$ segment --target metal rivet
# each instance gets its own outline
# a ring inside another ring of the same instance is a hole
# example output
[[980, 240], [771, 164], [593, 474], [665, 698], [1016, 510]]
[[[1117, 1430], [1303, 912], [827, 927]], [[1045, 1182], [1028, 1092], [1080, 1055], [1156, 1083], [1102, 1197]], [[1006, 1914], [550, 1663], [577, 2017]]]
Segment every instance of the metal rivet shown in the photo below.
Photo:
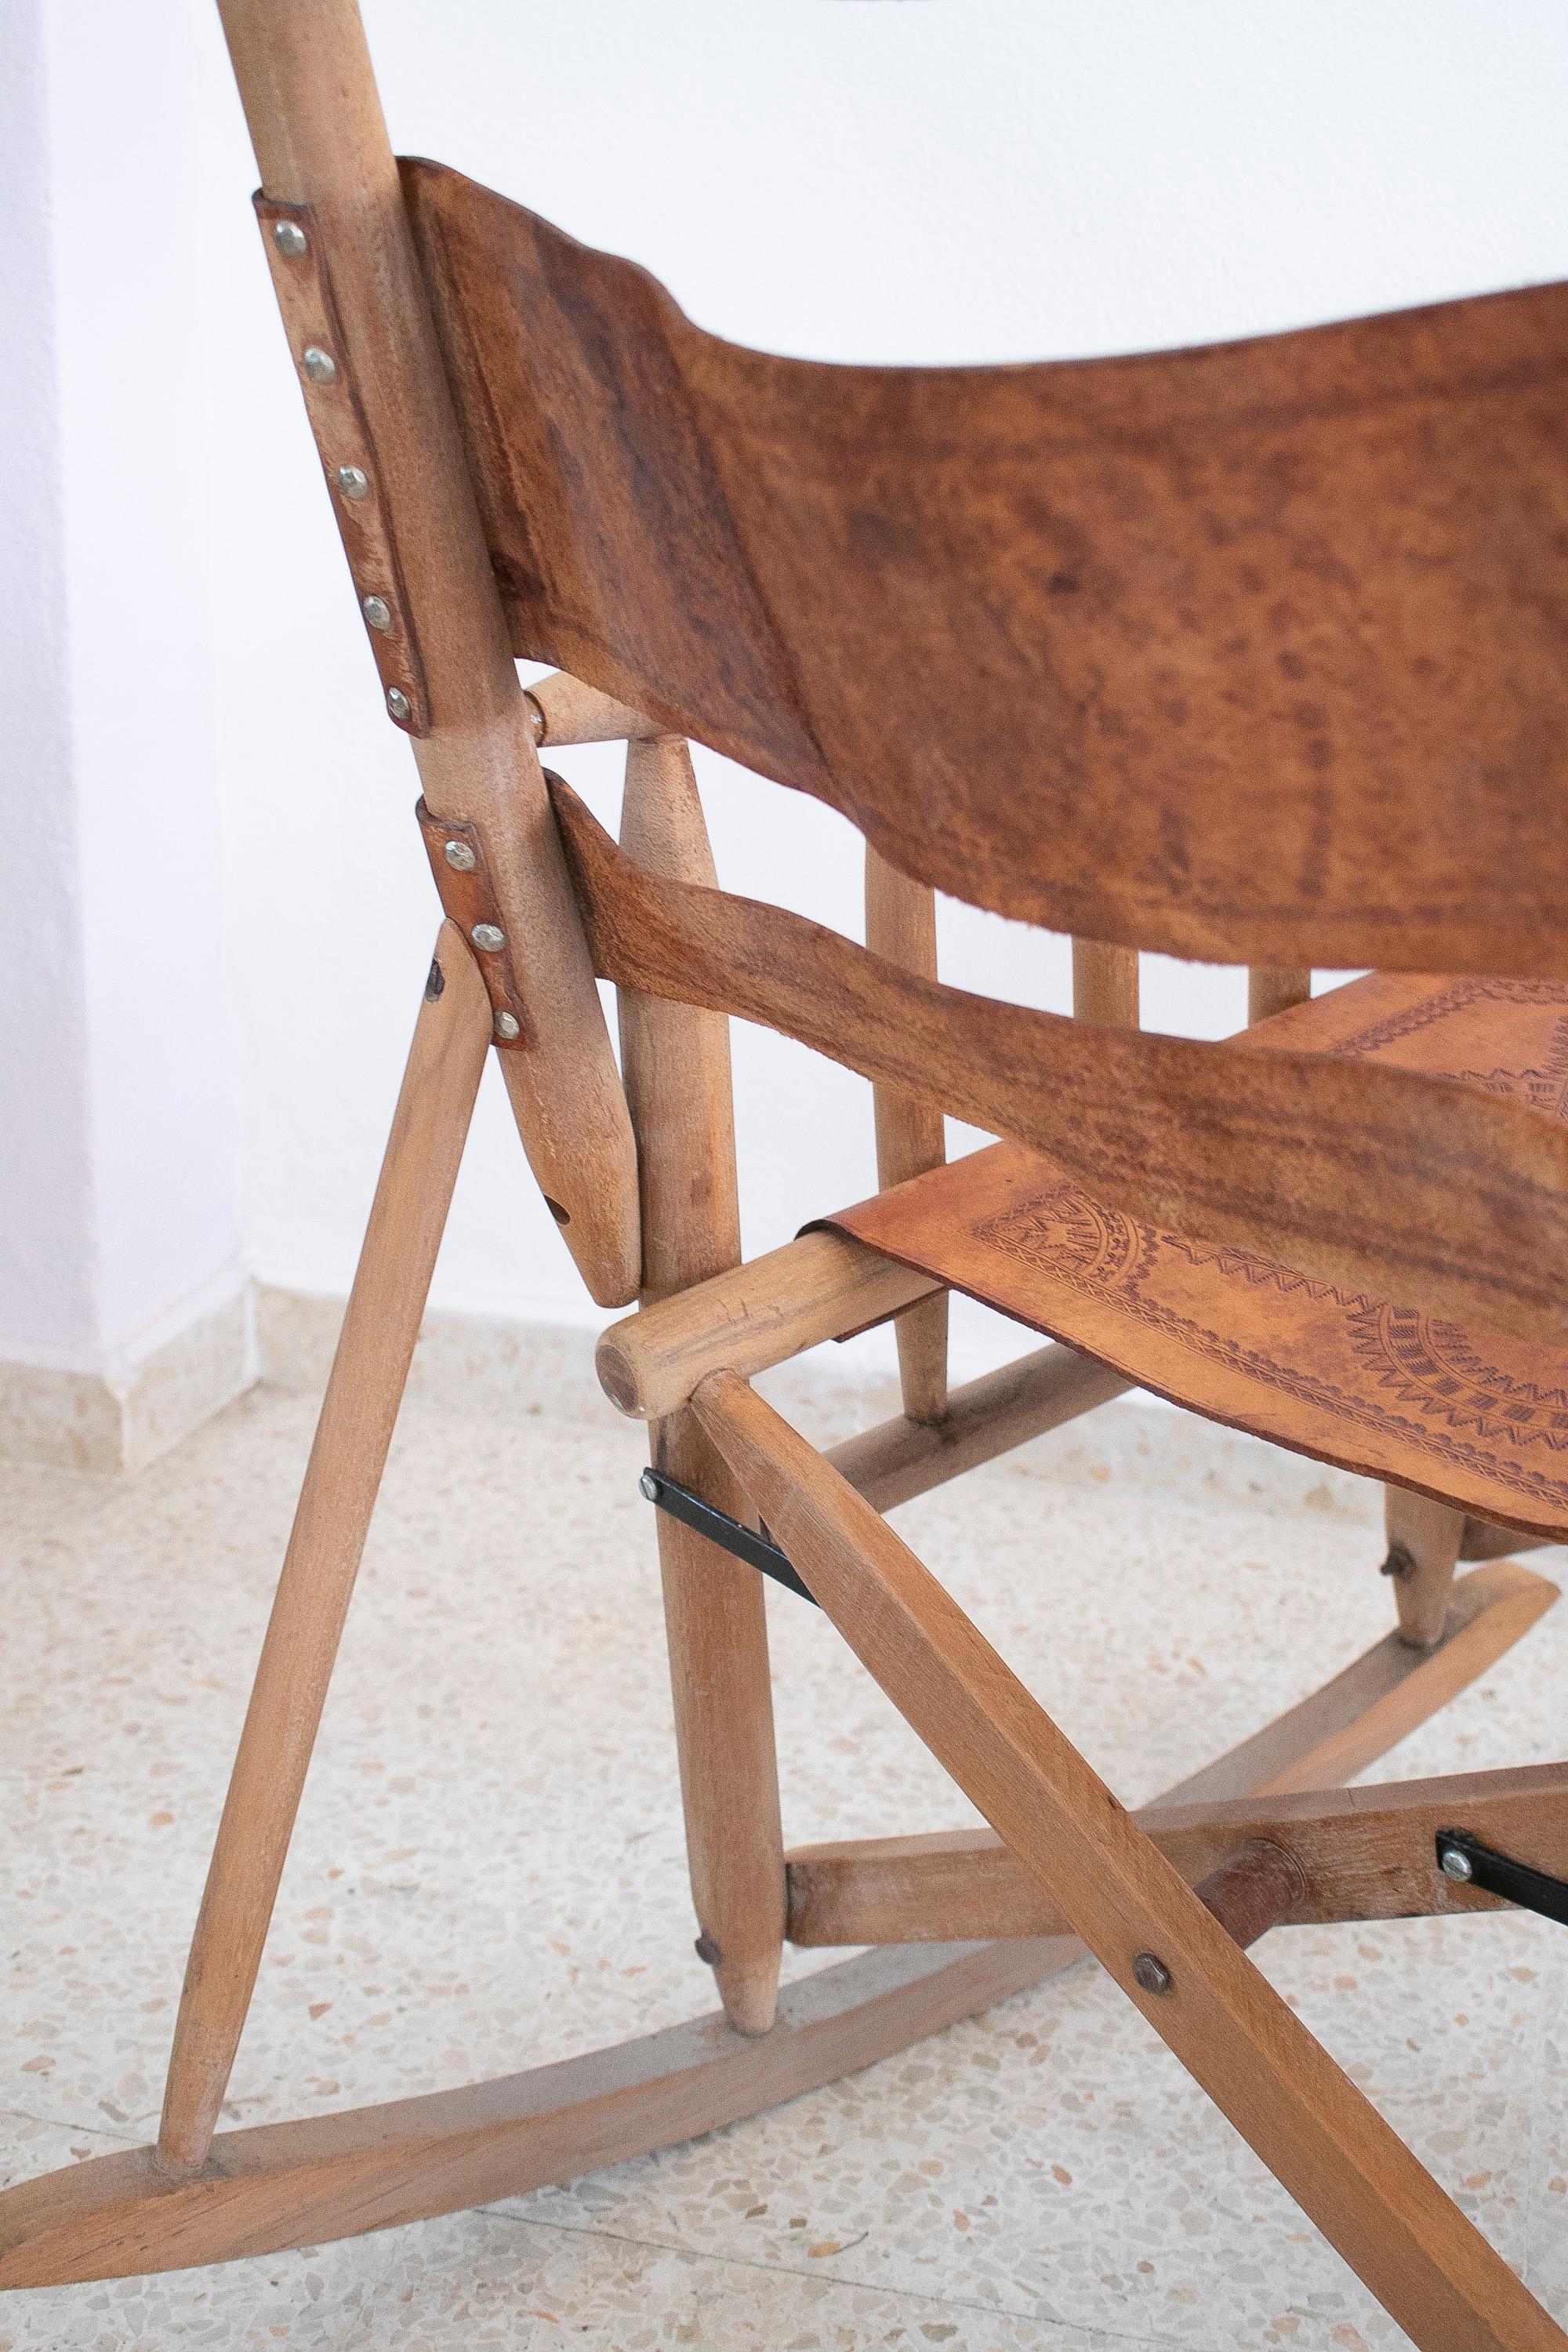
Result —
[[342, 497], [353, 501], [362, 501], [369, 496], [370, 485], [367, 474], [357, 466], [346, 465], [337, 468], [336, 480]]
[[546, 739], [547, 724], [544, 710], [533, 695], [524, 688], [523, 696], [528, 721], [536, 747], [543, 744]]
[[1441, 1871], [1451, 1879], [1461, 1883], [1472, 1880], [1474, 1873], [1471, 1860], [1462, 1850], [1453, 1847], [1444, 1849], [1440, 1863]]
[[408, 696], [403, 689], [395, 686], [387, 688], [385, 698], [386, 707], [391, 716], [399, 722], [406, 722], [412, 718], [412, 706]]
[[494, 952], [500, 950], [505, 945], [505, 935], [502, 929], [494, 924], [482, 922], [473, 927], [470, 935], [473, 944], [482, 951]]
[[660, 1491], [658, 1480], [651, 1468], [644, 1470], [639, 1479], [639, 1491], [645, 1499], [652, 1503], [657, 1503]]
[[464, 840], [454, 838], [447, 841], [443, 849], [447, 863], [455, 869], [460, 871], [473, 871], [478, 865], [477, 854], [473, 847]]
[[511, 1013], [503, 1010], [496, 1013], [494, 1021], [495, 1034], [501, 1039], [508, 1041], [515, 1040], [521, 1034], [521, 1024]]
[[309, 380], [319, 384], [329, 384], [335, 380], [337, 373], [336, 362], [328, 352], [313, 344], [306, 347], [302, 354], [302, 366]]
[[367, 624], [380, 632], [391, 628], [393, 618], [392, 607], [386, 599], [376, 593], [371, 593], [362, 598], [362, 611]]
[[695, 1940], [694, 1948], [696, 1955], [706, 1966], [716, 1967], [721, 1963], [722, 1957], [721, 1948], [705, 1929]]
[[1131, 1970], [1135, 1982], [1146, 1992], [1152, 1995], [1163, 1995], [1171, 1990], [1172, 1979], [1170, 1971], [1152, 1952], [1142, 1951], [1134, 1956]]
[[304, 231], [296, 222], [279, 218], [273, 223], [272, 233], [274, 243], [280, 254], [288, 257], [299, 257], [308, 250], [308, 241]]

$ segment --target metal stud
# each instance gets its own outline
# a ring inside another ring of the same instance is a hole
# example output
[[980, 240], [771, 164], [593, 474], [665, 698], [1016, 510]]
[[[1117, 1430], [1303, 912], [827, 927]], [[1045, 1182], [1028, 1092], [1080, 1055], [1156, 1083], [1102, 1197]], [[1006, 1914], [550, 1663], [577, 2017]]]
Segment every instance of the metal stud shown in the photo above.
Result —
[[502, 1040], [510, 1042], [521, 1034], [521, 1023], [510, 1012], [503, 1010], [496, 1013], [494, 1021], [495, 1034]]
[[1474, 1875], [1473, 1865], [1468, 1856], [1460, 1848], [1447, 1847], [1442, 1853], [1440, 1864], [1442, 1872], [1451, 1879], [1462, 1883], [1471, 1881]]
[[471, 845], [459, 838], [447, 839], [444, 845], [445, 861], [455, 870], [468, 872], [475, 869], [478, 863], [477, 853]]
[[412, 717], [412, 707], [409, 698], [402, 688], [394, 686], [387, 688], [385, 698], [387, 709], [394, 719], [401, 723], [406, 723]]
[[368, 625], [378, 631], [384, 631], [392, 627], [393, 613], [391, 605], [385, 598], [373, 593], [362, 598], [362, 612]]
[[1131, 1966], [1132, 1978], [1142, 1990], [1152, 1995], [1163, 1995], [1170, 1991], [1173, 1982], [1171, 1973], [1164, 1964], [1152, 1952], [1142, 1951], [1135, 1955]]
[[307, 377], [317, 384], [331, 384], [337, 377], [337, 365], [331, 354], [319, 346], [313, 344], [306, 347], [302, 354], [302, 365]]
[[500, 927], [490, 923], [481, 922], [473, 927], [470, 936], [475, 946], [484, 952], [497, 952], [505, 946], [505, 934]]
[[370, 490], [369, 478], [362, 468], [352, 465], [339, 467], [336, 475], [337, 485], [342, 496], [353, 501], [361, 501], [368, 497]]
[[272, 225], [272, 235], [275, 246], [283, 257], [293, 258], [304, 255], [308, 248], [308, 241], [304, 231], [297, 223], [287, 219], [278, 219]]

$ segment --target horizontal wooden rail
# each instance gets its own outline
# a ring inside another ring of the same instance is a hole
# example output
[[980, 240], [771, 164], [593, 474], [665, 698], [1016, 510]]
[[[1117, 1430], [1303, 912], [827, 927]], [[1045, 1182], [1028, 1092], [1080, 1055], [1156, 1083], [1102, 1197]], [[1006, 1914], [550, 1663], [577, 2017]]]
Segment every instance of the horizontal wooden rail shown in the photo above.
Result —
[[729, 1369], [747, 1377], [781, 1363], [824, 1339], [843, 1337], [879, 1322], [942, 1286], [933, 1276], [910, 1269], [842, 1234], [820, 1230], [611, 1325], [599, 1342], [595, 1361], [602, 1386], [622, 1412], [635, 1418], [659, 1418], [685, 1405], [700, 1381], [715, 1370]]
[[[1436, 1867], [1435, 1840], [1439, 1830], [1459, 1827], [1554, 1877], [1568, 1872], [1568, 1765], [1553, 1764], [1376, 1786], [1150, 1808], [1134, 1817], [1190, 1885], [1207, 1881], [1255, 1840], [1278, 1847], [1295, 1867], [1294, 1899], [1273, 1906], [1276, 1925], [1338, 1922], [1495, 1909], [1502, 1899], [1446, 1877]], [[804, 1849], [788, 1857], [792, 1941], [824, 1946], [1060, 1935], [1068, 1930], [1054, 1904], [989, 1832], [952, 1832], [923, 1842], [889, 1837]]]
[[1104, 1364], [1068, 1347], [1054, 1343], [952, 1391], [944, 1418], [931, 1423], [912, 1422], [900, 1415], [842, 1442], [826, 1454], [832, 1467], [879, 1510], [887, 1510], [1070, 1420], [1126, 1391], [1133, 1383]]

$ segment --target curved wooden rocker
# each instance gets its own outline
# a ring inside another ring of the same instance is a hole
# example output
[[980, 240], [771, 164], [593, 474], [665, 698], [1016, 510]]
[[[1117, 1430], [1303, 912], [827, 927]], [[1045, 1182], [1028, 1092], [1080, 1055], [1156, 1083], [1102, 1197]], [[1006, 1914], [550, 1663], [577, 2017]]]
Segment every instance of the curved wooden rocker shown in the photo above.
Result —
[[[807, 368], [703, 336], [647, 277], [437, 165], [393, 160], [353, 0], [221, 0], [263, 180], [262, 236], [390, 718], [414, 743], [424, 840], [446, 913], [240, 1743], [184, 1979], [157, 2146], [89, 2161], [0, 2196], [0, 2282], [21, 2286], [202, 2263], [447, 2212], [660, 2147], [835, 2079], [1091, 1953], [1426, 2352], [1563, 2352], [1567, 2339], [1246, 1958], [1272, 1926], [1532, 1905], [1568, 1920], [1568, 1766], [1350, 1790], [1342, 1784], [1502, 1654], [1557, 1595], [1500, 1550], [1568, 1530], [1568, 821], [1561, 568], [1568, 288], [1547, 288], [1231, 347], [1054, 368]], [[479, 1079], [494, 1049], [531, 1167], [594, 1297], [640, 1308], [601, 1343], [606, 1391], [649, 1423], [659, 1545], [693, 1902], [723, 2014], [505, 2080], [305, 2122], [216, 2134]], [[1138, 1383], [1384, 1483], [1398, 1630], [1279, 1720], [1134, 1817], [1116, 1799], [879, 1514]], [[822, 1608], [985, 1819], [987, 1830], [783, 1850], [762, 1582], [726, 1549], [783, 1570]], [[765, 1021], [873, 1081], [879, 1193], [767, 1258], [741, 1263], [726, 1024]], [[840, 807], [868, 835], [866, 946], [717, 887], [686, 736]], [[934, 890], [1074, 933], [1075, 1020], [964, 995], [936, 977]], [[751, 1373], [894, 1317], [903, 1412], [821, 1455], [752, 1391]], [[1138, 949], [1247, 960], [1252, 1032], [1219, 1046], [1138, 1029]], [[946, 1294], [957, 1286], [1053, 1336], [1047, 1349], [956, 1391], [947, 1381]], [[541, 748], [616, 739], [629, 746], [619, 843], [539, 763]], [[776, 1996], [783, 1943], [873, 1948]], [[946, 1110], [1004, 1139], [945, 1168]], [[1311, 1003], [1310, 961], [1383, 971]], [[594, 981], [619, 992], [617, 1070]], [[525, 694], [512, 656], [563, 665]]]

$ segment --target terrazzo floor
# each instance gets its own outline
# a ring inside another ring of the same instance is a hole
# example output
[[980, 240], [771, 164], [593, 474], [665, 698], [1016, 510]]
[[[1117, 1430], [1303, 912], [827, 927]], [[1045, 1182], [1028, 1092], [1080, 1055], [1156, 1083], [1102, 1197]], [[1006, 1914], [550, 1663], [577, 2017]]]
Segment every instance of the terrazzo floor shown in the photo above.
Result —
[[[1145, 2347], [1352, 2352], [1406, 2342], [1100, 1973], [1087, 1964], [845, 2083], [690, 2145], [582, 2182], [395, 2231], [205, 2271], [16, 2294], [0, 2301], [0, 2352], [142, 2347], [385, 2348], [767, 2347], [770, 2352], [1127, 2352]], [[491, 1419], [416, 1402], [401, 1425], [226, 2114], [246, 2123], [319, 2112], [510, 2071], [707, 2011], [711, 1983], [693, 1954], [639, 1433], [617, 1420]], [[152, 2137], [185, 1944], [313, 1415], [309, 1398], [258, 1389], [132, 1482], [9, 1468], [0, 1477], [8, 1569], [3, 1719], [7, 1871], [0, 2088], [5, 2179]], [[1138, 1801], [1255, 1727], [1380, 1636], [1389, 1619], [1373, 1528], [1324, 1513], [1173, 1500], [1159, 1491], [997, 1468], [905, 1508], [897, 1522], [1124, 1797]], [[1276, 1934], [1259, 1963], [1561, 2320], [1568, 2317], [1568, 1935], [1521, 1914]], [[971, 1813], [814, 1611], [771, 1596], [787, 1838], [958, 1825]], [[1567, 1608], [1384, 1763], [1377, 1777], [1545, 1759], [1562, 1752]]]

